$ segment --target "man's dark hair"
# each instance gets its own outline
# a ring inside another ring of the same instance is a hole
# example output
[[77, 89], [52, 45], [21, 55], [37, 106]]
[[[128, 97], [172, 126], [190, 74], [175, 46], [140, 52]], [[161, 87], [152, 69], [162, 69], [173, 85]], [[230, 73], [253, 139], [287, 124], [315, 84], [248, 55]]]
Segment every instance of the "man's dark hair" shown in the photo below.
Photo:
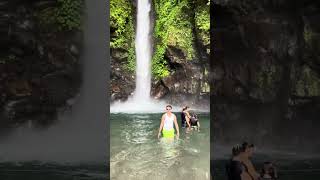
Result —
[[172, 109], [172, 106], [171, 105], [167, 105], [166, 108], [169, 107]]
[[232, 149], [232, 155], [235, 156], [239, 155], [242, 150], [242, 147], [239, 145], [235, 145]]
[[251, 143], [250, 145], [248, 142], [243, 142], [241, 148], [243, 153], [244, 152], [245, 152], [247, 148], [254, 148], [254, 144]]
[[184, 106], [183, 109], [183, 111], [189, 108], [189, 106]]
[[241, 151], [244, 152], [245, 152], [245, 150], [249, 147], [249, 143], [247, 142], [243, 142], [241, 147]]

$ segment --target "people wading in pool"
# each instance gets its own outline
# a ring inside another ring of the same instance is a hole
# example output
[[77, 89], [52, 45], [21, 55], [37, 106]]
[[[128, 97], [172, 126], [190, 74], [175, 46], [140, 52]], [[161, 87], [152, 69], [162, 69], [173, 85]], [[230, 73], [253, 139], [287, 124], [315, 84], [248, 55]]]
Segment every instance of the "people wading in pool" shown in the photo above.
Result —
[[245, 155], [243, 151], [242, 153], [242, 149], [240, 145], [237, 145], [232, 148], [232, 157], [226, 167], [227, 177], [228, 175], [228, 180], [250, 180], [252, 179], [248, 172], [248, 170], [243, 162], [242, 163], [241, 156]]
[[192, 112], [190, 116], [191, 116], [190, 119], [190, 124], [193, 129], [200, 131], [200, 123], [197, 115], [193, 112]]
[[158, 134], [158, 138], [160, 138], [161, 132], [162, 130], [162, 133], [163, 137], [168, 138], [174, 138], [174, 133], [175, 133], [173, 125], [174, 127], [174, 124], [177, 132], [176, 135], [177, 139], [179, 136], [179, 127], [178, 125], [176, 116], [170, 111], [172, 111], [172, 107], [171, 105], [167, 105], [166, 108], [166, 113], [162, 115], [160, 126]]
[[188, 110], [189, 107], [188, 106], [184, 106], [181, 113], [181, 124], [182, 128], [186, 128], [186, 127], [190, 128], [190, 116]]
[[264, 180], [276, 180], [278, 177], [276, 169], [271, 162], [264, 162], [263, 168], [261, 172], [261, 179]]
[[252, 157], [254, 150], [254, 146], [253, 144], [249, 144], [246, 142], [245, 141], [242, 145], [242, 151], [243, 155], [241, 156], [241, 160], [247, 168], [250, 175], [252, 179], [252, 180], [256, 180], [260, 179], [260, 175], [255, 169], [252, 163], [250, 158]]

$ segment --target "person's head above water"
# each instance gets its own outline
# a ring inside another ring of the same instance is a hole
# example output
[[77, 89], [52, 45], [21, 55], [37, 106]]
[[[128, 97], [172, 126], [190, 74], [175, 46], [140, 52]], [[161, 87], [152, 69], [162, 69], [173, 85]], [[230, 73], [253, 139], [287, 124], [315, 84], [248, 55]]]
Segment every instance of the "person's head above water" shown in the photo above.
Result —
[[241, 146], [237, 144], [238, 145], [235, 145], [232, 149], [232, 156], [236, 156], [240, 154], [242, 150], [242, 147]]
[[166, 104], [166, 112], [171, 113], [172, 107], [172, 106], [168, 104], [167, 106]]
[[271, 162], [264, 162], [263, 167], [261, 174], [263, 175], [268, 174], [273, 177], [273, 178], [277, 176], [275, 170], [275, 168]]
[[254, 147], [254, 145], [252, 144], [247, 143], [249, 142], [243, 142], [241, 147], [241, 151], [247, 155], [249, 157], [251, 157], [253, 153]]
[[248, 152], [250, 157], [253, 156], [254, 150], [254, 144], [250, 144], [249, 147], [249, 152]]
[[184, 106], [182, 110], [183, 111], [187, 110], [189, 107], [190, 106]]

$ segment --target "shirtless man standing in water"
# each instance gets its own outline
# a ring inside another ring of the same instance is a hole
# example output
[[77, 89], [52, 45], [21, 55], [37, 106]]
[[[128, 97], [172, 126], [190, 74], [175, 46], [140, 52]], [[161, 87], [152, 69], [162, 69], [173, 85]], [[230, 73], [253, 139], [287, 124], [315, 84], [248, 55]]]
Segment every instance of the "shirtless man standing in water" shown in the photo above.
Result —
[[176, 116], [171, 112], [172, 108], [172, 106], [171, 105], [167, 105], [166, 108], [166, 113], [162, 115], [160, 126], [158, 134], [158, 138], [160, 138], [161, 132], [162, 130], [162, 133], [163, 137], [168, 138], [174, 138], [174, 128], [173, 126], [174, 124], [177, 132], [176, 136], [178, 139], [179, 135], [179, 127], [178, 125]]

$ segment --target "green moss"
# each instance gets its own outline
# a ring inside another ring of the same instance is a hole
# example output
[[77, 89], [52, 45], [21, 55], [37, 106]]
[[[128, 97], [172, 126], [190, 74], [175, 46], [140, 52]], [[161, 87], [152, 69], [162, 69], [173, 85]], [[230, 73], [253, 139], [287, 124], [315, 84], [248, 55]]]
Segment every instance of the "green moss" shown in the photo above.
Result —
[[132, 6], [131, 1], [127, 0], [111, 0], [110, 3], [110, 25], [113, 30], [111, 36], [110, 47], [113, 48], [119, 48], [127, 50], [128, 54], [127, 63], [125, 63], [125, 69], [130, 70], [128, 71], [134, 72], [135, 68], [135, 48], [134, 37], [135, 37], [133, 17], [133, 10]]
[[296, 91], [295, 94], [299, 96], [305, 96], [305, 92], [304, 83], [302, 80], [298, 80], [296, 84], [296, 89], [295, 87]]
[[280, 81], [281, 69], [279, 66], [272, 64], [271, 65], [267, 65], [260, 68], [262, 69], [258, 72], [256, 79], [256, 84], [257, 84], [259, 89], [263, 90], [264, 94], [266, 94], [274, 96], [276, 91], [277, 86], [277, 82], [279, 82]]
[[[154, 78], [159, 79], [167, 76], [170, 74], [167, 62], [164, 56], [168, 46], [173, 46], [182, 50], [187, 60], [191, 60], [194, 58], [193, 39], [191, 19], [193, 11], [196, 15], [196, 26], [200, 33], [200, 37], [206, 46], [209, 44], [209, 4], [207, 0], [202, 0], [201, 3], [197, 3], [196, 9], [191, 9], [191, 4], [194, 1], [188, 0], [153, 0], [155, 16], [155, 24], [153, 34], [155, 41], [154, 47], [156, 47], [152, 58], [152, 74]], [[134, 27], [134, 19], [135, 13], [130, 0], [110, 0], [110, 15], [111, 37], [111, 42], [110, 44], [111, 48], [121, 48], [127, 50], [129, 54], [125, 65], [127, 70], [134, 71], [135, 69], [135, 62], [136, 64], [134, 41], [135, 36]]]
[[[169, 45], [181, 49], [185, 56], [187, 60], [192, 60], [195, 55], [195, 51], [193, 47], [193, 41], [194, 37], [192, 31], [192, 14], [195, 13], [195, 23], [197, 30], [198, 28], [200, 38], [204, 45], [209, 45], [210, 41], [209, 33], [210, 25], [209, 1], [207, 0], [196, 1], [186, 0], [153, 0], [156, 14], [156, 19], [154, 32], [154, 36], [156, 40], [156, 47], [155, 52], [153, 57], [153, 74], [156, 78], [160, 78], [169, 74], [168, 68], [165, 63], [166, 61], [164, 58], [165, 50]], [[192, 9], [192, 3], [195, 3], [196, 9]], [[154, 67], [162, 63], [161, 67]]]
[[111, 0], [110, 3], [110, 25], [114, 30], [111, 41], [111, 48], [127, 48], [131, 46], [131, 41], [127, 41], [129, 40], [127, 39], [132, 40], [134, 36], [133, 20], [132, 13], [132, 8], [129, 0]]
[[202, 92], [210, 92], [210, 88], [209, 83], [205, 82], [204, 83], [202, 86]]
[[156, 50], [153, 56], [152, 65], [152, 73], [156, 79], [160, 79], [165, 77], [169, 75], [170, 73], [167, 66], [167, 62], [164, 59], [164, 55], [166, 48], [166, 46], [162, 45], [157, 45], [156, 48]]
[[5, 64], [9, 62], [15, 61], [19, 58], [15, 57], [17, 56], [13, 54], [8, 54], [10, 55], [7, 55], [3, 57], [0, 58], [0, 64]]
[[303, 34], [304, 35], [304, 39], [306, 43], [306, 44], [311, 45], [313, 36], [313, 32], [310, 30], [311, 29], [307, 27], [309, 26], [305, 26]]
[[296, 95], [301, 96], [320, 96], [320, 80], [316, 73], [307, 66], [304, 66], [301, 71], [301, 74], [298, 79], [296, 85]]
[[[168, 45], [177, 47], [183, 51], [188, 60], [192, 59], [194, 55], [194, 50], [192, 46], [192, 42], [193, 38], [192, 33], [192, 28], [189, 15], [190, 9], [190, 5], [188, 0], [154, 0], [154, 3], [156, 15], [156, 19], [154, 32], [154, 36], [156, 40], [156, 49], [152, 61], [152, 73], [156, 78], [160, 78], [169, 75], [169, 71], [166, 65], [164, 57], [165, 51]], [[158, 65], [160, 67], [154, 67]]]
[[44, 26], [48, 26], [56, 28], [61, 31], [81, 30], [79, 29], [81, 29], [83, 9], [84, 9], [84, 1], [82, 0], [57, 0], [57, 6], [55, 7], [50, 7], [40, 11], [37, 15], [39, 17], [40, 23], [40, 24]]
[[[210, 20], [209, 5], [210, 3], [208, 2], [207, 4], [198, 6], [196, 9], [195, 16], [196, 26], [198, 30], [199, 32], [200, 30], [200, 37], [202, 41], [205, 46], [210, 44], [210, 33], [209, 35], [210, 29]], [[208, 46], [207, 51], [209, 54], [210, 50], [209, 46]]]
[[129, 52], [128, 58], [128, 62], [126, 66], [127, 70], [129, 70], [131, 72], [135, 72], [136, 61], [134, 60], [136, 59], [135, 56], [135, 51], [134, 47], [131, 47], [128, 52]]

